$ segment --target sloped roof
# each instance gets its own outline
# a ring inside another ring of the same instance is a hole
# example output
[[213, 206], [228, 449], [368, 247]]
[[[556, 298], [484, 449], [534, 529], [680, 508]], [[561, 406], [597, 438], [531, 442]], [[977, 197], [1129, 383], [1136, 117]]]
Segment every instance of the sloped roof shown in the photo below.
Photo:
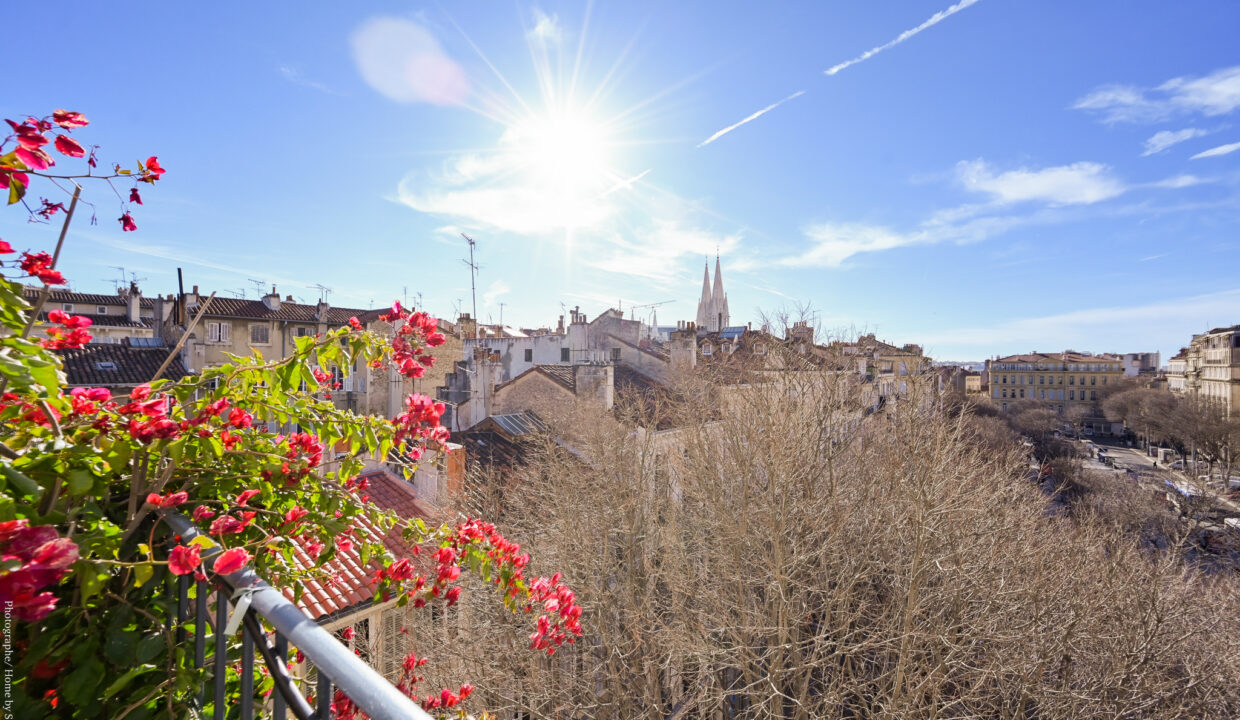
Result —
[[[322, 580], [309, 579], [302, 582], [303, 594], [299, 606], [315, 620], [343, 614], [361, 605], [368, 605], [373, 601], [375, 585], [370, 576], [383, 565], [377, 558], [364, 565], [356, 545], [347, 552], [337, 550], [336, 556], [321, 568], [329, 578]], [[415, 489], [408, 483], [383, 470], [375, 470], [361, 476], [369, 481], [368, 493], [371, 502], [381, 510], [390, 511], [403, 518], [432, 519], [433, 511], [417, 499]], [[394, 557], [416, 560], [412, 546], [402, 538], [399, 530], [394, 529], [385, 533], [363, 516], [358, 518], [357, 527], [358, 535], [380, 540]], [[314, 564], [302, 545], [294, 545], [294, 555], [301, 565], [308, 567]], [[293, 600], [292, 589], [284, 588], [285, 596]], [[359, 543], [366, 538], [358, 537]]]
[[[102, 294], [80, 293], [67, 290], [52, 290], [49, 296], [49, 302], [91, 305], [118, 305], [123, 306], [128, 303], [123, 296]], [[22, 291], [27, 300], [38, 295], [42, 288], [24, 285]], [[153, 309], [154, 301], [150, 298], [142, 297], [139, 304], [142, 309]]]
[[1009, 363], [1018, 362], [1028, 363], [1047, 362], [1069, 362], [1073, 363], [1092, 362], [1120, 362], [1122, 358], [1108, 354], [1088, 355], [1080, 353], [1068, 352], [1066, 353], [1032, 353], [1013, 355], [999, 358], [993, 362], [1005, 362]]
[[[73, 315], [85, 317], [91, 320], [93, 327], [147, 328], [151, 328], [151, 322], [150, 318], [143, 318], [138, 321], [131, 321], [124, 315], [104, 315], [74, 312]], [[39, 318], [40, 322], [48, 323], [47, 312], [41, 312]]]
[[[151, 381], [160, 366], [168, 356], [170, 349], [163, 347], [132, 347], [125, 338], [120, 344], [89, 344], [81, 348], [56, 350], [63, 362], [69, 386], [106, 387], [130, 387]], [[161, 377], [170, 380], [177, 380], [188, 374], [178, 355], [170, 364]]]
[[575, 394], [575, 375], [572, 366], [564, 365], [534, 365], [534, 366], [511, 379], [496, 386], [495, 390], [499, 390], [515, 383], [532, 373], [538, 373], [543, 375], [569, 391]]
[[[277, 310], [270, 310], [261, 300], [250, 300], [235, 298], [222, 298], [217, 296], [211, 302], [204, 317], [221, 317], [272, 320], [312, 323], [319, 323], [318, 306], [285, 301], [281, 301]], [[387, 309], [370, 310], [351, 308], [338, 308], [329, 306], [322, 321], [330, 325], [346, 325], [351, 317], [358, 317], [361, 321], [364, 315], [366, 320], [377, 319], [378, 315], [386, 313]]]
[[515, 438], [549, 431], [547, 426], [534, 413], [527, 411], [517, 413], [489, 416], [469, 429], [485, 429], [492, 426], [511, 438]]

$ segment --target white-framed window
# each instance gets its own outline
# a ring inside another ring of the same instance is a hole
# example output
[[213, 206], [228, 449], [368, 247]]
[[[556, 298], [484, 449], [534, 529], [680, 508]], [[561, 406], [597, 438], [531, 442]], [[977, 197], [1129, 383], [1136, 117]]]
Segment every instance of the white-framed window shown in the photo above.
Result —
[[107, 315], [107, 306], [99, 305], [101, 306], [97, 306], [97, 314], [102, 315]]
[[227, 343], [231, 342], [231, 325], [227, 322], [207, 322], [207, 342], [212, 343]]
[[249, 326], [251, 344], [259, 344], [263, 345], [270, 344], [270, 325], [266, 323], [256, 323]]
[[309, 336], [312, 334], [309, 328], [302, 326], [294, 328], [294, 337], [304, 337]]
[[71, 303], [64, 303], [62, 306], [64, 311], [70, 313], [74, 312], [74, 305]]
[[705, 356], [709, 356], [713, 354], [713, 349], [711, 344], [707, 343], [702, 346], [701, 353]]

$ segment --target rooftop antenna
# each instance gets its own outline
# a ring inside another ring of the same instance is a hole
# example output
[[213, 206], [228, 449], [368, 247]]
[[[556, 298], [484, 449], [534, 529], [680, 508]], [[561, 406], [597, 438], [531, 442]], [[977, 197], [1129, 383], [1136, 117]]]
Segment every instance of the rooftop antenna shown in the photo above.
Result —
[[247, 278], [247, 282], [251, 283], [254, 287], [256, 297], [262, 298], [264, 294], [264, 289], [267, 285], [266, 281], [249, 278]]
[[131, 284], [136, 284], [141, 281], [145, 281], [149, 279], [148, 277], [137, 277], [135, 272], [130, 272], [129, 275]]
[[124, 287], [127, 273], [123, 266], [108, 266], [112, 269], [117, 269], [120, 273], [120, 281], [115, 281], [116, 287], [118, 290]]
[[244, 288], [239, 288], [236, 290], [224, 290], [223, 292], [230, 294], [236, 298], [243, 299], [245, 298], [245, 293]]
[[408, 290], [407, 286], [402, 286], [402, 292], [403, 290], [402, 299], [402, 304], [406, 307], [408, 307]]
[[466, 263], [471, 271], [471, 284], [472, 316], [474, 320], [475, 332], [475, 339], [480, 338], [480, 325], [478, 321], [476, 306], [476, 278], [478, 267], [474, 260], [474, 248], [477, 242], [462, 231], [461, 236], [468, 242], [470, 253], [470, 258]]
[[316, 284], [309, 287], [319, 290], [319, 302], [326, 302], [327, 295], [328, 295], [333, 291], [332, 288], [325, 286], [321, 284]]
[[500, 310], [500, 315], [499, 313], [500, 320], [499, 324], [502, 330], [503, 326], [503, 309], [506, 303], [502, 302], [498, 303]]

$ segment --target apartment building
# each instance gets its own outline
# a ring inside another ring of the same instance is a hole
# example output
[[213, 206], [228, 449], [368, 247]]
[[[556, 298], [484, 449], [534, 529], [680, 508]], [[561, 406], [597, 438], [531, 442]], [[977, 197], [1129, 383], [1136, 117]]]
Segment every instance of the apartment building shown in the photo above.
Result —
[[1240, 408], [1240, 325], [1234, 325], [1194, 335], [1189, 346], [1169, 360], [1167, 378], [1170, 391], [1206, 399], [1216, 404], [1230, 417], [1235, 408]]
[[[153, 338], [156, 333], [156, 310], [154, 300], [143, 296], [137, 284], [132, 282], [128, 288], [120, 288], [115, 295], [75, 292], [67, 290], [52, 290], [42, 309], [39, 320], [46, 324], [48, 313], [53, 310], [60, 310], [69, 314], [88, 317], [92, 323], [89, 329], [94, 344], [120, 344], [125, 338]], [[27, 302], [35, 303], [42, 288], [23, 285], [23, 295]], [[35, 335], [43, 335], [43, 328], [36, 325]]]
[[1100, 393], [1119, 382], [1124, 375], [1123, 359], [1114, 355], [1095, 355], [1070, 351], [1059, 353], [1033, 353], [1000, 357], [987, 361], [990, 397], [1005, 410], [1012, 404], [1023, 401], [1037, 401], [1058, 412], [1079, 408], [1096, 412]]

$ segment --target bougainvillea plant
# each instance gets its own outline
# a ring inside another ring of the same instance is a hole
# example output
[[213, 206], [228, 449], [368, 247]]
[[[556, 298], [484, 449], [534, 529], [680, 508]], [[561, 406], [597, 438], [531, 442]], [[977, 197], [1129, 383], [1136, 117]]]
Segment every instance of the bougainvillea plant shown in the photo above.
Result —
[[[357, 478], [364, 459], [399, 450], [412, 457], [444, 448], [448, 435], [439, 422], [444, 406], [412, 394], [398, 418], [363, 417], [338, 408], [330, 400], [331, 378], [321, 368], [392, 367], [405, 376], [418, 377], [432, 361], [427, 350], [443, 342], [434, 319], [396, 304], [379, 318], [382, 333], [357, 320], [314, 337], [300, 337], [287, 358], [241, 357], [174, 382], [155, 378], [119, 396], [103, 388], [68, 388], [57, 351], [89, 343], [89, 319], [56, 311], [39, 313], [49, 287], [66, 281], [55, 266], [62, 250], [18, 252], [0, 239], [0, 605], [4, 610], [3, 642], [12, 649], [7, 712], [14, 717], [130, 718], [212, 716], [212, 698], [196, 699], [211, 670], [194, 668], [192, 643], [177, 643], [170, 580], [185, 575], [214, 584], [217, 577], [248, 566], [273, 585], [300, 593], [301, 584], [340, 552], [355, 552], [375, 567], [375, 598], [421, 607], [458, 602], [463, 568], [494, 584], [506, 607], [532, 617], [531, 649], [549, 654], [581, 634], [581, 607], [559, 577], [526, 579], [529, 557], [488, 523], [470, 520], [435, 528], [381, 511], [368, 501], [366, 481]], [[0, 145], [0, 180], [13, 203], [21, 200], [35, 179], [73, 185], [71, 207], [47, 201], [32, 214], [44, 220], [64, 211], [61, 244], [84, 178], [133, 178], [135, 185], [125, 202], [142, 204], [136, 183], [155, 183], [165, 173], [156, 158], [105, 176], [92, 175], [97, 147], [88, 151], [69, 134], [89, 124], [82, 114], [58, 110], [47, 118], [8, 122], [13, 131]], [[429, 690], [418, 687], [426, 659], [409, 655], [397, 686], [431, 712], [458, 712], [473, 686]], [[357, 531], [361, 515], [382, 533], [398, 527], [425, 563], [393, 558], [376, 535]], [[207, 541], [182, 545], [161, 520], [172, 511], [190, 517]], [[55, 175], [49, 145], [67, 158], [88, 158], [85, 173]], [[363, 717], [348, 698], [338, 693], [332, 704], [337, 718]], [[22, 296], [22, 277], [45, 288], [33, 308]], [[254, 690], [260, 700], [273, 689], [269, 676], [258, 674]], [[230, 673], [228, 702], [238, 702], [241, 682]], [[121, 230], [133, 230], [133, 218], [124, 210]]]

